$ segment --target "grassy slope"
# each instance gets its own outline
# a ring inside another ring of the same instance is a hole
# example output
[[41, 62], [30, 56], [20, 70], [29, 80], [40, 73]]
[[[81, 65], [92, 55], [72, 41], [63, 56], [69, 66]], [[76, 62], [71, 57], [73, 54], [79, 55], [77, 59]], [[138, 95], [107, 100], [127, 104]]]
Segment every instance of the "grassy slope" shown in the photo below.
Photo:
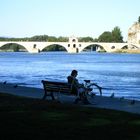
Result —
[[44, 136], [46, 140], [51, 139], [69, 140], [76, 139], [85, 140], [92, 139], [97, 140], [97, 139], [101, 140], [110, 139], [115, 140], [113, 139], [120, 140], [140, 140], [140, 116], [135, 114], [131, 114], [123, 112], [110, 110], [83, 107], [71, 105], [56, 103], [58, 102], [51, 102], [43, 101], [36, 99], [23, 98], [6, 94], [0, 94], [0, 140], [7, 139], [43, 139]]

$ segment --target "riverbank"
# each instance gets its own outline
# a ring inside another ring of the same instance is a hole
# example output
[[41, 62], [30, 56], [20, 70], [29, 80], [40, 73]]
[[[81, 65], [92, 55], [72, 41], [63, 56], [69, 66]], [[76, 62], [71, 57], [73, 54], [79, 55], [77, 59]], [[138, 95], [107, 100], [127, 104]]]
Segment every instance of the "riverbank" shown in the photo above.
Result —
[[136, 54], [140, 54], [140, 50], [133, 50], [125, 49], [121, 49], [114, 52], [117, 53], [123, 53]]
[[[119, 98], [111, 97], [113, 98], [102, 96], [95, 96], [93, 97], [89, 96], [88, 98], [91, 103], [92, 104], [87, 105], [83, 105], [79, 103], [78, 105], [80, 105], [90, 107], [104, 108], [109, 109], [118, 110], [133, 113], [140, 114], [140, 102], [138, 101], [128, 100], [123, 98]], [[44, 94], [44, 90], [40, 88], [34, 88], [30, 87], [20, 86], [14, 84], [0, 83], [0, 93], [8, 93], [13, 95], [17, 95], [18, 96], [31, 98], [38, 99], [42, 99], [42, 98]], [[73, 103], [76, 97], [74, 96], [70, 96], [59, 94], [61, 95], [56, 94], [56, 98], [62, 103], [70, 104], [74, 104]]]
[[[114, 52], [117, 53], [123, 53], [136, 54], [140, 54], [140, 50], [139, 49], [137, 50], [138, 49], [135, 50], [131, 49], [133, 50], [127, 49], [119, 49], [117, 50], [111, 53], [115, 53]], [[0, 49], [0, 52], [17, 52], [15, 53], [22, 52], [27, 52], [28, 53], [26, 49], [21, 49], [17, 51], [11, 50], [12, 49], [6, 50], [4, 50]], [[102, 50], [98, 51], [98, 53], [106, 53], [106, 51], [105, 50]], [[82, 51], [85, 52], [94, 52], [96, 51], [87, 50]], [[59, 52], [57, 51], [43, 51], [47, 53], [48, 52]], [[64, 52], [63, 50], [62, 52]], [[60, 52], [61, 52], [61, 51], [60, 50]]]

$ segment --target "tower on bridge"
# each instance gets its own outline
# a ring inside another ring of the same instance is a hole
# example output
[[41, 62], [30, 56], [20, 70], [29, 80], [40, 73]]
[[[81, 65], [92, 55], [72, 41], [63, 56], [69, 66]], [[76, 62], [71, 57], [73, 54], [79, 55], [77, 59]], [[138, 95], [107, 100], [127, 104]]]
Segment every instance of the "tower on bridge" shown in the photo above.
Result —
[[68, 46], [70, 54], [71, 53], [78, 53], [79, 51], [79, 49], [78, 38], [74, 36], [70, 36], [72, 37], [69, 37], [69, 42]]

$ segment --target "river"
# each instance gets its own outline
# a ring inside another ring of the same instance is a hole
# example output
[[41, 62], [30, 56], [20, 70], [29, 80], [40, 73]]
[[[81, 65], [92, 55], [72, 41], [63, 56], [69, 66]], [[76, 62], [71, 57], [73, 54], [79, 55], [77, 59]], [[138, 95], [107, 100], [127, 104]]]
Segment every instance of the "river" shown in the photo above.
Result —
[[74, 69], [78, 70], [78, 78], [81, 83], [86, 79], [90, 79], [91, 81], [96, 83], [106, 89], [103, 89], [103, 95], [110, 96], [113, 92], [116, 97], [123, 97], [133, 99], [140, 100], [140, 54], [131, 54], [109, 53], [85, 52], [77, 54], [70, 54], [66, 52], [43, 52], [36, 54], [31, 54], [27, 52], [0, 52], [0, 82], [6, 81], [9, 83], [18, 83], [16, 84], [32, 87], [36, 87], [43, 88], [40, 80], [50, 79], [48, 80], [53, 80], [66, 81], [66, 77], [72, 72], [70, 71]]

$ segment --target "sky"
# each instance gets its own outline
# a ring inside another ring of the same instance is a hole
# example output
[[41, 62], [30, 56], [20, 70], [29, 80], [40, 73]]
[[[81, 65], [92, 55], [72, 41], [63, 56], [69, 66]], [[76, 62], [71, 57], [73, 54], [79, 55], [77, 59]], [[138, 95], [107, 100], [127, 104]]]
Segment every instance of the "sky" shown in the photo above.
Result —
[[125, 41], [127, 40], [127, 36], [128, 30], [134, 23], [138, 21], [138, 17], [140, 16], [140, 0], [0, 0], [0, 37], [13, 37], [17, 38], [24, 37], [31, 37], [37, 35], [46, 35], [58, 37], [60, 36], [67, 37], [73, 36], [80, 37], [85, 37], [89, 36], [93, 38], [98, 38], [103, 32], [108, 31], [112, 31], [114, 27], [118, 26], [121, 31]]

